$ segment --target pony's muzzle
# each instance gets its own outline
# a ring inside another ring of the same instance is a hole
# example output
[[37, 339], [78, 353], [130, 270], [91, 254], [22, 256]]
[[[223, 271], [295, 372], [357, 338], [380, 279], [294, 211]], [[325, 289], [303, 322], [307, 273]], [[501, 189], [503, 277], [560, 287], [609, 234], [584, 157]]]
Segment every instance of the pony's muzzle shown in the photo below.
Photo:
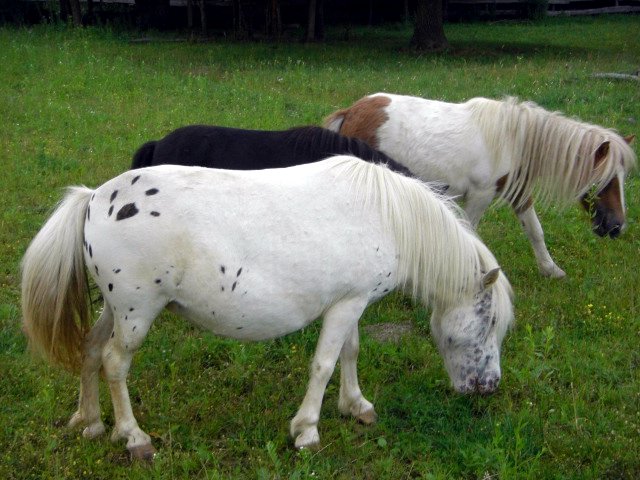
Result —
[[496, 372], [486, 373], [486, 372], [478, 375], [468, 377], [465, 382], [455, 386], [455, 389], [462, 394], [476, 394], [486, 395], [494, 393], [498, 388], [501, 378], [500, 373]]

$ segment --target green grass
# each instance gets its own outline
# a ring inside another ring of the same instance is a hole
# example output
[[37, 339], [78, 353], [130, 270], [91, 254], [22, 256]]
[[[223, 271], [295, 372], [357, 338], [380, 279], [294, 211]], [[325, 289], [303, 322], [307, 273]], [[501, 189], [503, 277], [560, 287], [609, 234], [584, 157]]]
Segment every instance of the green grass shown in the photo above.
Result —
[[[336, 29], [327, 44], [173, 43], [129, 44], [128, 34], [103, 30], [67, 30], [63, 28], [0, 29], [0, 192], [0, 478], [443, 478], [639, 478], [640, 425], [639, 338], [640, 181], [636, 175], [627, 182], [629, 228], [618, 241], [602, 240], [590, 233], [586, 215], [577, 209], [542, 211], [541, 218], [551, 253], [569, 277], [561, 282], [543, 279], [538, 274], [532, 252], [511, 211], [493, 208], [480, 224], [480, 234], [498, 258], [515, 288], [516, 325], [503, 342], [503, 381], [498, 393], [488, 398], [455, 395], [428, 332], [428, 312], [395, 294], [368, 309], [361, 324], [412, 321], [417, 329], [400, 343], [379, 343], [364, 333], [359, 368], [364, 393], [376, 406], [381, 421], [368, 428], [338, 415], [336, 379], [329, 383], [319, 426], [323, 447], [319, 452], [294, 451], [287, 426], [304, 395], [308, 366], [318, 336], [318, 324], [273, 342], [246, 344], [215, 338], [168, 314], [159, 318], [133, 364], [129, 384], [134, 413], [161, 453], [153, 466], [131, 465], [122, 444], [111, 444], [106, 437], [91, 442], [62, 427], [76, 407], [78, 379], [31, 358], [20, 330], [19, 263], [25, 249], [68, 184], [96, 186], [126, 169], [137, 146], [186, 123], [205, 123], [269, 129], [319, 123], [324, 116], [366, 94], [382, 90], [454, 101], [480, 96], [515, 95], [625, 133], [640, 134], [640, 88], [638, 83], [590, 78], [596, 72], [634, 72], [640, 65], [640, 16], [615, 16], [583, 19], [550, 19], [541, 23], [455, 24], [445, 30], [454, 50], [440, 55], [417, 55], [406, 47], [411, 32], [401, 27], [353, 30], [349, 41]], [[107, 427], [114, 425], [109, 396], [103, 385], [101, 398]]]

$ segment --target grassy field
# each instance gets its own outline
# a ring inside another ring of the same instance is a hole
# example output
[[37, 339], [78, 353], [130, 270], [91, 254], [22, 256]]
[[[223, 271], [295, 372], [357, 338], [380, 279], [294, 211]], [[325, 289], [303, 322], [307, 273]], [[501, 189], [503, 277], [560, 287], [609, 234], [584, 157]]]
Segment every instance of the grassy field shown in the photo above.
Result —
[[[336, 375], [329, 385], [319, 427], [323, 447], [318, 451], [294, 451], [287, 426], [304, 395], [308, 366], [318, 337], [318, 325], [273, 342], [245, 344], [213, 337], [168, 314], [158, 319], [132, 366], [129, 387], [135, 413], [142, 428], [150, 434], [160, 453], [153, 466], [131, 465], [123, 444], [111, 444], [106, 437], [90, 442], [63, 427], [76, 407], [78, 379], [30, 357], [20, 327], [19, 263], [25, 249], [68, 184], [96, 186], [126, 169], [137, 146], [184, 124], [203, 123], [270, 129], [319, 123], [324, 116], [366, 94], [384, 90], [458, 102], [471, 97], [514, 95], [627, 134], [640, 134], [640, 87], [638, 82], [591, 78], [596, 72], [635, 72], [640, 66], [640, 16], [550, 20], [540, 23], [456, 24], [445, 29], [453, 49], [446, 54], [418, 56], [406, 47], [411, 32], [403, 27], [352, 31], [349, 42], [335, 29], [326, 44], [236, 43], [128, 43], [132, 35], [102, 30], [0, 29], [0, 384], [0, 478], [258, 478], [398, 479], [403, 478], [640, 478], [640, 309], [638, 303], [640, 255], [640, 180], [636, 174], [627, 181], [628, 231], [617, 241], [599, 239], [590, 232], [587, 216], [577, 206], [566, 211], [548, 209], [540, 214], [551, 253], [568, 275], [562, 282], [540, 278], [528, 243], [509, 209], [493, 208], [481, 222], [480, 234], [499, 259], [515, 290], [516, 325], [503, 342], [503, 379], [498, 393], [489, 397], [463, 397], [453, 392], [428, 330], [429, 312], [396, 294], [369, 308], [360, 324], [411, 322], [415, 328], [398, 343], [378, 341], [364, 331], [359, 366], [363, 393], [374, 403], [381, 419], [369, 428], [338, 415]], [[108, 428], [114, 424], [108, 392], [103, 388], [101, 400]]]

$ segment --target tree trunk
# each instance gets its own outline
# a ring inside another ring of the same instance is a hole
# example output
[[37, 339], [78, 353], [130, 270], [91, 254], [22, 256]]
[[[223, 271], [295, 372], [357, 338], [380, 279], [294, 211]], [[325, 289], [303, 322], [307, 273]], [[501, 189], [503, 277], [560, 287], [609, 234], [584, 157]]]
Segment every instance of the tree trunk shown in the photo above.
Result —
[[266, 34], [272, 37], [279, 38], [282, 33], [282, 27], [280, 11], [280, 0], [267, 0], [266, 15]]
[[192, 34], [193, 30], [193, 0], [187, 0], [187, 24], [190, 34]]
[[245, 18], [242, 5], [242, 0], [233, 0], [232, 4], [233, 6], [233, 21], [234, 35], [236, 39], [246, 39], [250, 37], [251, 33], [248, 25]]
[[308, 7], [308, 23], [306, 41], [310, 42], [315, 40], [316, 14], [316, 0], [309, 0]]
[[202, 37], [207, 37], [207, 22], [206, 9], [205, 0], [201, 0], [199, 1], [200, 7], [201, 29], [201, 33]]
[[82, 24], [82, 17], [80, 4], [80, 0], [70, 0], [70, 5], [72, 16], [73, 22], [75, 26], [81, 26]]
[[435, 52], [445, 50], [449, 45], [444, 33], [443, 22], [443, 0], [418, 0], [416, 4], [414, 33], [410, 43], [418, 50]]
[[60, 10], [60, 19], [62, 22], [66, 22], [68, 18], [70, 10], [69, 0], [59, 0]]

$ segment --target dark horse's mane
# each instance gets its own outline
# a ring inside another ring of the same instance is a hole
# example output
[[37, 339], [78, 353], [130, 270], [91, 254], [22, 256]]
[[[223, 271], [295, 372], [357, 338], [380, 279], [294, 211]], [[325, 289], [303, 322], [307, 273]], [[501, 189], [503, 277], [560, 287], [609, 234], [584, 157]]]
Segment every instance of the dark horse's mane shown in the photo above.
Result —
[[141, 146], [134, 155], [131, 169], [163, 164], [173, 164], [189, 166], [200, 166], [223, 169], [246, 170], [286, 167], [318, 161], [334, 155], [352, 155], [373, 163], [386, 164], [390, 169], [408, 176], [413, 176], [409, 170], [383, 153], [372, 148], [361, 140], [344, 136], [324, 128], [315, 126], [297, 127], [282, 131], [249, 130], [215, 126], [199, 125], [180, 127], [159, 140], [148, 142]]

